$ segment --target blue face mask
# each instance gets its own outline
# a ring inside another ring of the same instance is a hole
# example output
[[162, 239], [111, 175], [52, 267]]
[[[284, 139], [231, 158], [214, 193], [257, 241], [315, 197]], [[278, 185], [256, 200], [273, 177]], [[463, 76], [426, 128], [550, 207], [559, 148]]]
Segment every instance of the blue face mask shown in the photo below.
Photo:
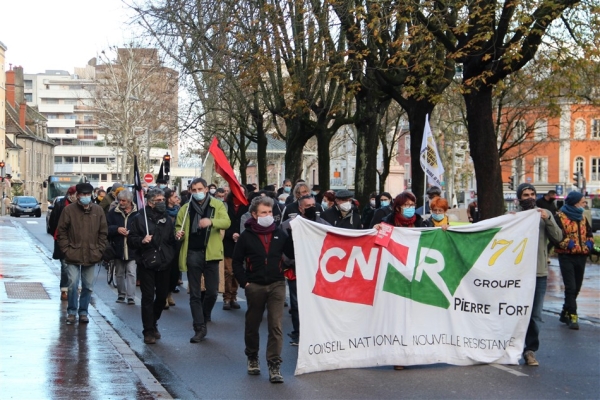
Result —
[[390, 203], [390, 201], [381, 201], [381, 207], [389, 207]]
[[202, 201], [205, 199], [206, 194], [203, 192], [196, 192], [198, 193], [193, 193], [192, 196], [195, 199], [193, 200]]
[[284, 192], [289, 193], [291, 192], [291, 187], [284, 187]]
[[405, 208], [402, 211], [404, 217], [407, 218], [412, 218], [415, 214], [415, 207], [413, 206]]
[[168, 186], [164, 184], [160, 184], [157, 186], [161, 189], [164, 189]]
[[79, 202], [83, 205], [87, 205], [90, 204], [91, 200], [91, 195], [89, 196], [82, 196], [79, 198]]
[[586, 209], [583, 207], [577, 207], [578, 210], [582, 212]]
[[438, 222], [443, 220], [445, 216], [445, 214], [438, 214], [432, 213], [432, 217], [435, 221], [439, 221]]

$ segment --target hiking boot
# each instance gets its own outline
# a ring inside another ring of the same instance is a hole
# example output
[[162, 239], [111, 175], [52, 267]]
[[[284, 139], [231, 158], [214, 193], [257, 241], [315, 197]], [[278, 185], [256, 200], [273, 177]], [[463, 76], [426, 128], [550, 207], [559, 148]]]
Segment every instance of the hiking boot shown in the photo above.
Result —
[[68, 299], [68, 293], [65, 291], [61, 291], [61, 295], [60, 297], [61, 301], [67, 301]]
[[144, 333], [144, 343], [147, 344], [154, 344], [156, 343], [156, 339], [154, 333], [155, 332], [146, 332], [148, 333]]
[[563, 309], [560, 314], [560, 316], [559, 321], [568, 325], [570, 320], [569, 315], [569, 313], [565, 310]]
[[239, 303], [235, 300], [232, 300], [230, 304], [231, 308], [234, 309], [240, 309], [241, 307]]
[[204, 340], [207, 334], [207, 330], [206, 325], [205, 323], [194, 327], [195, 333], [195, 335], [190, 339], [190, 343], [199, 343]]
[[569, 315], [570, 319], [569, 324], [568, 322], [569, 329], [575, 330], [579, 330], [578, 318], [577, 314], [571, 314]]
[[74, 314], [68, 314], [66, 319], [66, 323], [69, 325], [74, 324], [76, 320], [76, 315]]
[[523, 356], [527, 365], [530, 366], [539, 366], [539, 363], [535, 357], [535, 353], [533, 351], [529, 350], [524, 353]]
[[280, 362], [268, 362], [269, 374], [269, 381], [272, 383], [283, 383], [284, 381], [280, 371]]
[[231, 305], [229, 301], [224, 301], [223, 306], [223, 310], [231, 310]]
[[173, 294], [169, 293], [167, 298], [167, 302], [169, 306], [175, 306], [176, 304], [172, 297], [172, 295]]
[[259, 375], [260, 373], [260, 368], [259, 361], [257, 357], [248, 357], [247, 366], [247, 371], [249, 375]]
[[125, 303], [125, 297], [119, 296], [117, 300], [116, 299], [116, 303]]
[[89, 319], [88, 315], [80, 314], [79, 317], [79, 322], [82, 323], [89, 323]]

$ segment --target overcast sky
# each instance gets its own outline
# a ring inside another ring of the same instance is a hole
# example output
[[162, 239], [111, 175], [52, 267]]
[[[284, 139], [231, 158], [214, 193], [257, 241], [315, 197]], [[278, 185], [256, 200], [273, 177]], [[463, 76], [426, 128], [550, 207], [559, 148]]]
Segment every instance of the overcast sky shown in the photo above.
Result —
[[108, 47], [114, 45], [120, 46], [131, 41], [133, 36], [132, 29], [127, 24], [132, 14], [120, 0], [0, 0], [0, 41], [7, 47], [5, 69], [9, 70], [9, 64], [23, 66], [25, 73], [40, 73], [50, 69], [66, 70], [73, 74], [75, 67], [84, 67], [89, 60]]

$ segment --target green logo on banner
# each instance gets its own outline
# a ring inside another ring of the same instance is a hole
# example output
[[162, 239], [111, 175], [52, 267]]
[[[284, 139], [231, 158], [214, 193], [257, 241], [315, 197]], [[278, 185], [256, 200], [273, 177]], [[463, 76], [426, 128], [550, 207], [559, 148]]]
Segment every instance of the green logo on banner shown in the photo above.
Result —
[[496, 228], [474, 233], [445, 232], [440, 229], [422, 232], [420, 236], [416, 259], [416, 263], [411, 281], [407, 278], [391, 264], [388, 263], [386, 275], [383, 287], [384, 291], [411, 299], [417, 302], [447, 309], [451, 303], [451, 299], [462, 280], [474, 265], [500, 228]]

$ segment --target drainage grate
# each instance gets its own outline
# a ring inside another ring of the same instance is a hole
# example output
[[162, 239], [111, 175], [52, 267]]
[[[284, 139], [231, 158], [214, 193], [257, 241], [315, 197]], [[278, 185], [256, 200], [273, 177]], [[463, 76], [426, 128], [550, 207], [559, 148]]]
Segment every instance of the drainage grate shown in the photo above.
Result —
[[13, 299], [51, 299], [41, 283], [37, 282], [29, 282], [25, 283], [19, 282], [5, 282], [5, 287], [8, 298]]

